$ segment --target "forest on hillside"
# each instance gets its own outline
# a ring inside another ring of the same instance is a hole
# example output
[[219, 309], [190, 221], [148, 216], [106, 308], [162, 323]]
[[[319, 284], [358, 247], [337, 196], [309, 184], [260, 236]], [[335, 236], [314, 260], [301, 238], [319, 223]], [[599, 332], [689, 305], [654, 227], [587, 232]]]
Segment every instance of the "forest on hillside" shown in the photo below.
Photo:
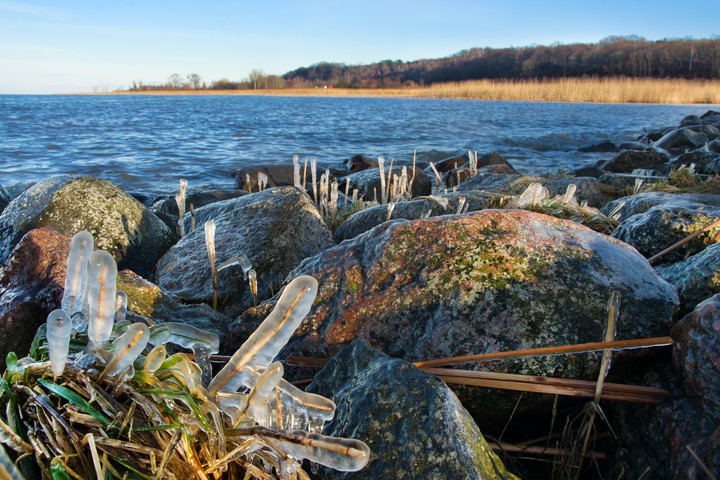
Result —
[[359, 88], [393, 88], [429, 85], [437, 83], [485, 79], [546, 79], [580, 77], [678, 78], [715, 80], [720, 79], [720, 36], [709, 39], [671, 39], [652, 41], [632, 35], [608, 37], [597, 43], [556, 44], [549, 46], [534, 45], [525, 47], [495, 48], [474, 48], [462, 51], [448, 57], [410, 61], [388, 60], [366, 65], [351, 65], [323, 62], [293, 70], [282, 75], [267, 75], [260, 70], [253, 70], [246, 80], [235, 81], [224, 79], [214, 81], [209, 85], [199, 83], [197, 74], [188, 75], [187, 83], [175, 73], [166, 85], [152, 86], [135, 83], [130, 90], [147, 90], [164, 88], [179, 89], [263, 89], [316, 87], [321, 86]]

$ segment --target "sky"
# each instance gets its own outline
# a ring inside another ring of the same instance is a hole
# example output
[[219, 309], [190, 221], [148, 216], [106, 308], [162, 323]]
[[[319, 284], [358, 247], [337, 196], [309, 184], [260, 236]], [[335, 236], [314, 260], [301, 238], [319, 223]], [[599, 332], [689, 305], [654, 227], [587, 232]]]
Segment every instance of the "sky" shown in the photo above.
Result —
[[708, 38], [720, 36], [720, 0], [608, 0], [598, 1], [520, 0], [394, 0], [329, 1], [313, 0], [203, 0], [55, 0], [0, 0], [0, 94], [38, 94], [107, 91], [129, 88], [134, 81], [150, 84], [164, 84], [172, 74], [199, 74], [208, 85], [218, 79], [245, 80], [251, 70], [280, 75], [297, 68], [324, 61], [358, 65], [389, 59], [407, 61], [448, 56], [473, 47], [505, 48], [558, 43], [596, 42], [611, 35], [638, 35], [652, 41], [667, 38]]

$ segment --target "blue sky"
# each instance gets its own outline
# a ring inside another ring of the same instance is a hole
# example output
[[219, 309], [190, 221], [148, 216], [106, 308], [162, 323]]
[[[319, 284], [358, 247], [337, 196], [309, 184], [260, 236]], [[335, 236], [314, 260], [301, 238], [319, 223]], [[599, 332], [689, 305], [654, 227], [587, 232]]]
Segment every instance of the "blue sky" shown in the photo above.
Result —
[[172, 73], [197, 73], [208, 83], [223, 78], [243, 80], [253, 68], [276, 75], [321, 61], [364, 64], [386, 59], [412, 60], [443, 57], [471, 47], [505, 47], [538, 44], [594, 42], [611, 35], [639, 35], [651, 40], [688, 37], [705, 38], [720, 35], [720, 0], [651, 1], [643, 0], [566, 1], [400, 0], [324, 1], [256, 0], [252, 1], [78, 0], [0, 0], [0, 94], [25, 93], [58, 93], [127, 88], [135, 81], [163, 84]]

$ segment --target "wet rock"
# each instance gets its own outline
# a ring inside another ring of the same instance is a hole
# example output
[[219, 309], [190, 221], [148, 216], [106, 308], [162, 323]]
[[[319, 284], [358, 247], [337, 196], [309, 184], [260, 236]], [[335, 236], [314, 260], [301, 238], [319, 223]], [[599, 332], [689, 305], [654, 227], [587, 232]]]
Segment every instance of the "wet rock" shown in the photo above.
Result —
[[[185, 206], [186, 214], [189, 215], [191, 205], [196, 209], [215, 202], [240, 197], [248, 194], [249, 192], [242, 190], [221, 190], [216, 190], [188, 193], [186, 196]], [[174, 195], [171, 197], [165, 197], [155, 200], [152, 205], [151, 209], [155, 214], [162, 213], [177, 217], [179, 214], [179, 209]]]
[[[235, 175], [235, 189], [244, 190], [251, 192], [258, 192], [258, 173], [266, 174], [267, 178], [266, 188], [281, 186], [294, 186], [294, 167], [292, 163], [288, 165], [261, 165], [242, 168]], [[250, 183], [246, 180], [249, 176]]]
[[655, 169], [667, 163], [670, 158], [664, 153], [651, 150], [641, 151], [629, 150], [621, 153], [603, 167], [606, 171], [614, 173], [630, 173], [636, 169]]
[[[67, 258], [69, 252], [70, 238], [47, 227], [29, 231], [21, 240], [13, 251], [0, 273], [0, 352], [14, 351], [20, 356], [25, 355], [39, 326], [45, 322], [49, 313], [60, 307], [64, 289]], [[128, 311], [131, 316], [139, 316], [156, 323], [171, 321], [191, 324], [204, 330], [214, 332], [224, 339], [230, 319], [205, 305], [184, 305], [176, 298], [163, 292], [156, 286], [128, 270], [122, 270], [117, 276], [117, 289], [128, 293]], [[0, 361], [4, 362], [6, 355], [0, 355]]]
[[[627, 210], [623, 211], [624, 207], [620, 209], [620, 223], [614, 231], [612, 236], [635, 247], [640, 253], [649, 258], [703, 228], [720, 219], [720, 208], [712, 205], [693, 202], [675, 194], [675, 199], [664, 197], [666, 201], [651, 207], [641, 213], [626, 215], [632, 211], [632, 206]], [[720, 226], [709, 231], [658, 259], [656, 265], [680, 261], [688, 255], [693, 255], [701, 251], [712, 238], [720, 232]], [[642, 203], [641, 199], [635, 202], [636, 206]]]
[[158, 259], [170, 246], [173, 241], [173, 234], [165, 224], [139, 202], [118, 187], [106, 181], [86, 176], [55, 176], [38, 183], [13, 200], [0, 215], [0, 262], [4, 262], [12, 249], [24, 234], [33, 229], [48, 226], [69, 236], [86, 229], [94, 236], [96, 249], [106, 250], [114, 257], [120, 269], [130, 269], [146, 277], [150, 276]]
[[720, 154], [712, 151], [706, 151], [704, 147], [697, 150], [683, 154], [668, 163], [668, 167], [671, 169], [676, 169], [685, 166], [694, 165], [695, 172], [702, 174], [707, 174], [720, 173]]
[[493, 203], [497, 204], [497, 197], [491, 194], [476, 192], [467, 192], [463, 193], [455, 193], [434, 197], [420, 197], [407, 202], [396, 203], [388, 216], [389, 209], [387, 205], [379, 205], [354, 213], [338, 226], [334, 233], [335, 242], [339, 242], [356, 236], [369, 230], [374, 227], [391, 219], [404, 219], [411, 220], [458, 213], [461, 199], [464, 199], [463, 213], [489, 208]]
[[0, 213], [3, 211], [6, 206], [10, 203], [11, 199], [9, 194], [5, 188], [1, 185], [0, 186]]
[[720, 196], [713, 194], [676, 194], [664, 192], [648, 192], [635, 195], [623, 197], [609, 203], [601, 211], [606, 214], [615, 209], [618, 205], [622, 204], [618, 211], [623, 219], [628, 218], [633, 215], [643, 213], [656, 206], [669, 205], [691, 206], [695, 204], [703, 204], [710, 207], [720, 208]]
[[[444, 173], [452, 171], [461, 167], [468, 163], [468, 159], [467, 155], [459, 155], [453, 157], [447, 158], [433, 163], [436, 170], [440, 173]], [[425, 170], [430, 176], [434, 175], [431, 168], [429, 167]]]
[[[258, 284], [258, 297], [262, 300], [269, 297], [278, 290], [287, 274], [305, 258], [315, 255], [334, 244], [331, 234], [310, 197], [293, 187], [278, 187], [238, 198], [210, 204], [195, 211], [196, 231], [191, 233], [187, 216], [185, 228], [188, 233], [159, 260], [157, 270], [158, 285], [164, 290], [178, 296], [188, 303], [213, 303], [212, 276], [205, 241], [204, 222], [213, 219], [216, 225], [216, 266], [241, 254], [246, 254], [257, 274]], [[236, 316], [253, 304], [253, 297], [240, 267], [234, 266], [218, 272], [218, 308], [229, 315]]]
[[691, 311], [701, 302], [720, 292], [720, 244], [716, 243], [683, 261], [666, 266], [660, 266], [655, 269], [660, 276], [676, 287], [681, 304], [681, 314]]
[[657, 148], [669, 151], [678, 151], [693, 150], [704, 145], [708, 141], [718, 137], [720, 133], [717, 128], [710, 126], [700, 126], [696, 127], [687, 127], [674, 130], [666, 134], [652, 145]]
[[[319, 279], [320, 291], [311, 312], [281, 354], [328, 358], [358, 337], [392, 356], [416, 361], [495, 351], [589, 342], [601, 339], [607, 314], [606, 305], [611, 291], [620, 291], [622, 300], [617, 339], [666, 335], [678, 300], [674, 288], [661, 279], [635, 250], [621, 242], [568, 221], [520, 210], [486, 210], [457, 216], [445, 216], [413, 221], [397, 220], [385, 223], [303, 262], [289, 277], [307, 274]], [[484, 367], [508, 372], [543, 375], [591, 376], [597, 371], [596, 357], [589, 356], [521, 360]], [[244, 313], [234, 324], [225, 348], [231, 352], [265, 315], [270, 303]], [[484, 399], [477, 397], [464, 405], [475, 414]]]
[[403, 360], [393, 359], [370, 347], [363, 340], [357, 340], [343, 350], [319, 373], [307, 390], [331, 399], [338, 405], [334, 419], [325, 426], [323, 434], [363, 440], [372, 451], [369, 464], [359, 472], [347, 473], [321, 468], [317, 475], [317, 479], [440, 479], [512, 479], [517, 478], [507, 471], [502, 462], [485, 441], [478, 427], [452, 391], [437, 377], [427, 375]]
[[378, 168], [378, 162], [375, 160], [370, 158], [363, 155], [356, 155], [342, 162], [349, 173], [353, 173], [374, 168]]
[[[0, 353], [0, 369], [4, 369], [6, 352], [14, 351], [19, 357], [25, 356], [39, 326], [45, 322], [49, 313], [59, 307], [64, 290], [65, 274], [65, 266], [69, 249], [69, 238], [46, 227], [31, 231], [20, 240], [0, 271]], [[58, 241], [59, 237], [66, 241]]]
[[619, 152], [619, 147], [613, 143], [607, 140], [596, 144], [583, 146], [577, 149], [580, 152], [586, 153], [597, 152]]
[[[350, 181], [349, 191], [351, 196], [354, 189], [358, 189], [358, 197], [368, 201], [376, 199], [381, 200], [381, 183], [379, 169], [375, 168], [357, 172], [344, 177], [341, 185], [344, 192], [346, 179]], [[430, 176], [420, 169], [416, 169], [411, 190], [413, 197], [430, 195], [432, 188], [432, 181]], [[400, 175], [402, 166], [394, 165], [391, 175]], [[385, 178], [387, 183], [389, 163], [385, 162]], [[408, 173], [408, 180], [412, 179], [412, 166], [407, 167]]]

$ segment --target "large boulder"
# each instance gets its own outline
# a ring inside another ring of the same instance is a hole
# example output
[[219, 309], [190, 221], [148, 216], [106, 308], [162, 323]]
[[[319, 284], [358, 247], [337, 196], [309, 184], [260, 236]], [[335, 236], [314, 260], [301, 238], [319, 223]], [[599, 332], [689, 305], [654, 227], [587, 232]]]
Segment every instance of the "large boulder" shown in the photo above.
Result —
[[707, 247], [702, 251], [690, 257], [686, 260], [666, 266], [660, 266], [656, 268], [660, 276], [676, 287], [681, 303], [681, 313], [686, 313], [693, 310], [699, 303], [715, 295], [720, 293], [720, 242]]
[[[213, 190], [187, 193], [186, 198], [186, 208], [185, 213], [189, 214], [191, 205], [196, 209], [212, 203], [229, 199], [240, 197], [248, 194], [249, 192], [243, 190], [231, 189], [220, 189]], [[179, 208], [175, 196], [170, 197], [163, 197], [155, 200], [152, 204], [151, 210], [155, 213], [162, 213], [177, 217], [179, 214]]]
[[9, 194], [5, 188], [1, 185], [0, 186], [0, 213], [3, 211], [6, 206], [10, 203], [11, 199]]
[[672, 131], [666, 134], [654, 143], [654, 147], [669, 151], [678, 151], [693, 150], [704, 145], [708, 141], [717, 138], [720, 133], [716, 127], [707, 125], [709, 126], [695, 126], [680, 128]]
[[[26, 353], [38, 327], [45, 322], [49, 313], [60, 307], [64, 291], [66, 266], [70, 245], [70, 238], [47, 227], [29, 231], [20, 241], [0, 271], [0, 352], [15, 351], [20, 357]], [[128, 294], [128, 311], [131, 316], [140, 316], [154, 323], [171, 321], [191, 324], [203, 330], [210, 331], [224, 338], [231, 319], [204, 305], [184, 305], [176, 298], [163, 292], [156, 286], [127, 269], [118, 273], [117, 289]], [[4, 363], [5, 355], [0, 355], [0, 362]]]
[[259, 188], [258, 185], [258, 173], [263, 174], [267, 176], [267, 181], [266, 188], [281, 186], [294, 186], [294, 167], [291, 163], [290, 165], [263, 165], [246, 167], [239, 170], [235, 175], [235, 188], [252, 192], [257, 192]]
[[83, 230], [89, 231], [95, 239], [95, 247], [109, 252], [116, 261], [120, 269], [130, 269], [145, 277], [150, 276], [157, 261], [173, 242], [174, 236], [164, 223], [138, 201], [118, 187], [104, 180], [86, 176], [55, 176], [38, 183], [13, 200], [0, 215], [0, 262], [4, 262], [18, 241], [30, 230], [46, 226], [69, 236]]
[[[659, 277], [642, 256], [626, 244], [569, 221], [521, 210], [486, 210], [478, 212], [411, 221], [397, 220], [385, 223], [303, 262], [289, 277], [312, 274], [320, 284], [318, 296], [308, 316], [280, 356], [331, 357], [356, 338], [363, 338], [391, 356], [417, 361], [504, 350], [510, 350], [599, 341], [607, 318], [607, 300], [614, 290], [622, 295], [617, 339], [627, 339], [666, 335], [679, 300], [674, 288]], [[596, 355], [531, 359], [487, 366], [502, 371], [541, 375], [561, 374], [592, 378], [597, 372]], [[232, 352], [267, 314], [273, 301], [247, 311], [235, 322], [224, 348]]]
[[343, 350], [318, 374], [307, 390], [331, 399], [338, 405], [334, 419], [325, 426], [323, 434], [363, 440], [370, 447], [371, 455], [368, 465], [358, 472], [349, 474], [325, 468], [319, 470], [316, 478], [324, 480], [352, 478], [356, 480], [365, 479], [515, 479], [488, 445], [477, 426], [453, 392], [438, 378], [424, 373], [405, 361], [391, 358], [370, 347], [363, 340], [357, 340]]
[[[189, 232], [158, 261], [157, 272], [158, 286], [190, 303], [213, 303], [212, 275], [205, 243], [204, 223], [209, 220], [215, 220], [216, 266], [241, 254], [246, 254], [257, 274], [259, 299], [263, 300], [278, 291], [287, 274], [306, 258], [317, 254], [335, 244], [331, 234], [310, 197], [292, 186], [271, 189], [234, 199], [214, 203], [195, 210], [196, 231], [192, 232], [186, 216], [185, 232]], [[236, 265], [218, 272], [218, 308], [230, 316], [236, 316], [253, 304], [253, 297], [240, 266]]]
[[409, 201], [394, 204], [391, 211], [387, 205], [380, 205], [362, 210], [351, 215], [342, 222], [335, 230], [334, 237], [337, 242], [354, 237], [369, 230], [374, 227], [391, 219], [404, 219], [411, 220], [458, 213], [462, 205], [463, 212], [480, 210], [489, 207], [497, 197], [490, 194], [478, 192], [465, 192], [463, 193], [451, 193], [441, 196], [419, 197]]

